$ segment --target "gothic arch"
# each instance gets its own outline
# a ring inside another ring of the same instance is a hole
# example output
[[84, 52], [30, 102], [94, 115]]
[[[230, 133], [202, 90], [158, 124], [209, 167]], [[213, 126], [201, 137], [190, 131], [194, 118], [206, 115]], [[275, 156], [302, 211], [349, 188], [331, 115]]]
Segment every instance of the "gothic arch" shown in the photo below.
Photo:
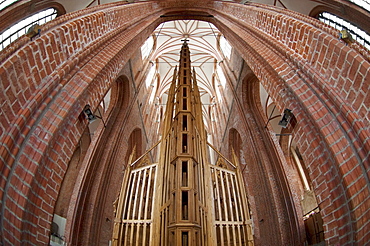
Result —
[[[129, 114], [128, 108], [130, 96], [129, 85], [129, 80], [127, 76], [121, 74], [111, 86], [111, 101], [108, 109], [103, 117], [106, 121], [106, 127], [101, 124], [95, 134], [99, 134], [94, 138], [95, 145], [92, 152], [85, 159], [81, 165], [80, 174], [85, 179], [77, 181], [73, 195], [76, 199], [71, 202], [67, 219], [66, 236], [67, 240], [73, 244], [84, 244], [97, 245], [100, 241], [100, 235], [99, 231], [109, 229], [110, 225], [107, 221], [111, 219], [110, 216], [104, 217], [108, 210], [113, 214], [111, 206], [114, 200], [115, 193], [107, 191], [116, 186], [115, 180], [119, 179], [123, 174], [116, 170], [123, 170], [126, 164], [122, 162], [121, 155], [121, 151], [127, 147], [125, 139], [125, 127]], [[94, 209], [89, 209], [90, 204], [94, 204]], [[86, 227], [92, 230], [85, 230]]]
[[[292, 108], [297, 120], [297, 127], [294, 133], [313, 182], [320, 206], [324, 215], [326, 238], [328, 244], [366, 242], [365, 233], [366, 223], [361, 220], [367, 204], [358, 197], [369, 197], [369, 178], [365, 166], [369, 161], [369, 113], [361, 101], [351, 101], [351, 92], [361, 93], [363, 101], [368, 94], [369, 53], [356, 46], [348, 47], [338, 41], [336, 31], [310, 18], [271, 6], [243, 5], [232, 3], [209, 4], [198, 1], [168, 2], [154, 1], [123, 5], [116, 3], [85, 9], [77, 13], [67, 14], [46, 26], [43, 36], [31, 42], [23, 37], [0, 55], [0, 59], [4, 68], [0, 73], [1, 79], [9, 84], [9, 90], [0, 92], [0, 98], [9, 98], [2, 106], [10, 113], [1, 122], [1, 166], [3, 175], [1, 212], [4, 216], [1, 221], [3, 243], [19, 244], [24, 243], [34, 244], [47, 243], [50, 229], [51, 216], [64, 174], [78, 140], [83, 132], [85, 124], [76, 120], [86, 104], [96, 107], [130, 57], [160, 23], [170, 19], [189, 18], [185, 14], [196, 14], [197, 18], [211, 22], [228, 37], [228, 41], [240, 54], [280, 108]], [[72, 39], [73, 43], [67, 44], [66, 35]], [[23, 94], [23, 98], [20, 102], [15, 95]], [[48, 46], [52, 48], [52, 53], [45, 52]], [[80, 30], [81, 35], [74, 35], [75, 30]], [[32, 50], [44, 50], [41, 54]], [[298, 35], [287, 35], [296, 31]], [[87, 23], [97, 23], [94, 27]], [[359, 191], [358, 187], [366, 187]]]
[[[341, 113], [344, 119], [347, 111], [340, 110], [341, 100], [346, 100], [345, 96], [339, 98], [334, 96], [336, 90], [331, 83], [335, 81], [335, 76], [331, 77], [331, 82], [325, 83], [320, 75], [315, 78], [307, 72], [317, 65], [311, 64], [312, 68], [304, 67], [308, 70], [303, 70], [304, 64], [296, 66], [289, 62], [276, 62], [287, 55], [282, 54], [275, 56], [274, 52], [288, 48], [302, 55], [302, 59], [318, 59], [299, 50], [298, 46], [287, 44], [277, 47], [276, 40], [269, 43], [277, 48], [268, 52], [261, 49], [265, 39], [263, 32], [255, 31], [256, 36], [261, 35], [259, 45], [248, 47], [253, 41], [246, 41], [253, 35], [249, 34], [242, 35], [243, 30], [235, 28], [234, 32], [230, 33], [231, 25], [225, 27], [215, 24], [222, 32], [230, 34], [228, 39], [239, 52], [275, 101], [280, 109], [291, 108], [295, 110], [298, 125], [295, 135], [302, 151], [304, 150], [303, 156], [313, 181], [320, 205], [324, 214], [329, 213], [336, 200], [341, 202], [340, 209], [345, 216], [340, 218], [344, 226], [337, 228], [332, 227], [330, 216], [324, 216], [326, 234], [327, 232], [348, 229], [338, 234], [345, 235], [341, 239], [327, 235], [327, 243], [345, 242], [351, 242], [355, 240], [356, 223], [352, 223], [351, 216], [353, 209], [360, 204], [352, 199], [357, 196], [355, 190], [350, 191], [350, 195], [344, 192], [346, 184], [343, 174], [349, 172], [342, 169], [344, 163], [351, 165], [353, 168], [368, 158], [362, 150], [352, 145], [351, 141], [346, 141], [345, 145], [351, 148], [351, 155], [356, 155], [357, 161], [344, 160], [333, 152], [333, 142], [328, 139], [335, 129], [340, 134], [335, 136], [335, 140], [341, 139], [345, 136], [351, 138], [347, 133], [350, 122], [348, 118], [344, 124], [339, 122], [339, 117], [334, 112]], [[319, 186], [317, 180], [323, 178], [322, 174], [317, 176], [312, 172], [318, 168], [322, 173], [331, 170], [333, 179], [327, 180], [328, 186], [333, 187], [339, 193], [330, 195], [326, 191], [327, 187]], [[363, 122], [352, 128], [358, 135], [353, 140], [357, 139], [365, 140], [359, 130], [361, 124], [368, 130], [368, 124], [361, 120]], [[367, 113], [358, 109], [360, 104], [349, 106], [348, 111], [356, 111], [358, 116], [362, 115], [366, 117]], [[327, 29], [328, 33], [333, 33], [325, 38], [333, 40], [333, 46], [342, 47], [336, 40], [335, 31]], [[313, 104], [320, 105], [323, 115], [317, 115], [317, 110], [311, 111]], [[360, 178], [367, 181], [367, 175], [364, 171], [364, 167], [359, 167]], [[332, 131], [326, 132], [328, 125], [322, 123], [324, 117], [331, 125]], [[330, 152], [322, 151], [319, 156], [311, 154], [320, 148], [326, 149]], [[301, 60], [288, 56], [290, 61], [295, 61], [301, 64]], [[324, 97], [319, 96], [319, 91], [327, 91]], [[264, 61], [257, 65], [255, 64], [261, 57]], [[319, 28], [321, 23], [311, 23]], [[241, 18], [236, 11], [232, 14]], [[315, 99], [305, 100], [312, 95]], [[365, 55], [362, 60], [368, 64]], [[346, 81], [352, 80], [349, 76]], [[342, 71], [347, 76], [347, 71]], [[357, 49], [355, 45], [352, 49]], [[256, 57], [252, 58], [254, 53]]]
[[[129, 138], [128, 139], [128, 144], [127, 142], [128, 147], [125, 158], [125, 162], [127, 166], [129, 164], [128, 161], [131, 154], [134, 154], [134, 159], [132, 160], [135, 160], [141, 156], [142, 152], [142, 132], [140, 128], [135, 128], [131, 133]], [[133, 151], [135, 147], [135, 151], [133, 153]]]
[[[267, 119], [264, 112], [260, 97], [260, 83], [257, 77], [252, 73], [247, 73], [243, 79], [242, 90], [241, 94], [243, 103], [243, 114], [249, 116], [245, 120], [245, 124], [250, 132], [252, 142], [243, 144], [243, 146], [250, 145], [249, 149], [244, 148], [245, 158], [248, 160], [245, 168], [248, 170], [245, 174], [249, 187], [248, 194], [253, 197], [255, 201], [251, 206], [256, 222], [256, 229], [258, 229], [258, 237], [259, 243], [263, 245], [267, 243], [266, 238], [280, 242], [277, 244], [300, 245], [304, 240], [304, 236], [303, 221], [299, 219], [300, 215], [300, 206], [292, 195], [292, 187], [290, 183], [286, 178], [285, 161], [279, 156], [278, 151], [268, 131], [265, 127]], [[280, 234], [275, 230], [285, 231], [285, 234], [272, 239], [273, 236], [265, 233]], [[271, 227], [271, 220], [275, 220], [279, 221], [279, 227]], [[272, 214], [266, 213], [261, 205], [270, 207]], [[276, 214], [283, 215], [276, 218], [272, 218]], [[253, 170], [254, 176], [247, 174]]]
[[240, 153], [242, 149], [242, 140], [240, 135], [238, 131], [234, 128], [233, 128], [229, 130], [229, 147], [230, 145], [229, 154], [231, 158], [232, 156], [232, 152], [233, 150], [235, 154], [240, 161], [240, 159], [241, 154]]

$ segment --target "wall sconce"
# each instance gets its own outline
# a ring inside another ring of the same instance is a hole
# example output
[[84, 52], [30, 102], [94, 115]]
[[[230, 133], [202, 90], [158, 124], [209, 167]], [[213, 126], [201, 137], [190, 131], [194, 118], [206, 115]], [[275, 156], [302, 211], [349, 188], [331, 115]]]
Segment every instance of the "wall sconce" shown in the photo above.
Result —
[[349, 44], [353, 43], [354, 40], [353, 40], [352, 36], [347, 29], [343, 29], [343, 30], [339, 32], [339, 39], [343, 40], [346, 44]]
[[97, 118], [92, 112], [90, 106], [91, 105], [87, 105], [83, 108], [85, 109], [83, 110], [86, 115], [87, 118], [89, 122], [90, 123], [96, 120]]
[[[93, 114], [93, 112], [92, 112], [89, 104], [87, 104], [84, 108], [83, 110], [86, 115], [87, 118], [89, 122], [90, 123], [94, 122], [97, 118], [101, 119], [103, 123], [104, 127], [106, 127], [106, 125], [102, 117], [101, 117], [97, 115]], [[96, 109], [98, 109], [100, 116], [101, 114], [99, 107]]]
[[41, 29], [39, 25], [37, 24], [35, 24], [31, 26], [28, 30], [26, 34], [31, 40], [38, 35], [40, 38]]
[[281, 120], [279, 121], [278, 125], [283, 126], [281, 127], [286, 128], [293, 114], [292, 113], [290, 109], [286, 109], [285, 108], [284, 113]]

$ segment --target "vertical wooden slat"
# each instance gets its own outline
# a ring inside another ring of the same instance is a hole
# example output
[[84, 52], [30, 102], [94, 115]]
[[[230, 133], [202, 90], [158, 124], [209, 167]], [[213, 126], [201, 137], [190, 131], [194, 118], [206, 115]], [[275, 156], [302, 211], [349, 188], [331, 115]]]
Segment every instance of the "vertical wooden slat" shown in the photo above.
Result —
[[136, 225], [134, 222], [129, 223], [131, 224], [131, 228], [129, 237], [130, 245], [131, 246], [133, 242], [134, 234], [135, 229], [134, 231], [134, 229]]
[[128, 246], [127, 241], [129, 237], [128, 236], [131, 226], [131, 223], [124, 223], [126, 224], [125, 227], [125, 233], [123, 238], [124, 244], [124, 246]]
[[[232, 180], [235, 174], [229, 173], [227, 175], [227, 184], [229, 188], [230, 194], [230, 200], [231, 208], [230, 206], [231, 211], [231, 215], [232, 221], [236, 222], [239, 221], [238, 210], [236, 207], [237, 206], [236, 197], [237, 196], [235, 193], [234, 186]], [[235, 235], [237, 229], [234, 225], [233, 227], [234, 243], [235, 246], [236, 244], [236, 236], [238, 235]], [[234, 199], [234, 206], [231, 202], [231, 198], [232, 196]], [[235, 210], [235, 217], [234, 214], [234, 208]], [[231, 196], [231, 192], [233, 195]]]
[[214, 172], [215, 177], [215, 181], [217, 196], [216, 194], [218, 207], [219, 221], [222, 221], [222, 211], [220, 197], [221, 199], [220, 191], [219, 186], [220, 188], [219, 184], [218, 175], [217, 171], [219, 171], [215, 169]]
[[[243, 194], [240, 194], [238, 187], [237, 181], [236, 179], [236, 175], [234, 175], [231, 181], [232, 181], [233, 189], [237, 195], [235, 196], [236, 202], [236, 209], [239, 222], [240, 221], [244, 223], [244, 215], [243, 211], [241, 207], [241, 201], [240, 196]], [[238, 228], [239, 234], [239, 239], [241, 245], [242, 243], [242, 233], [244, 233], [241, 227], [240, 226], [236, 227]]]
[[[146, 197], [144, 207], [144, 215], [143, 219], [146, 220], [148, 219], [148, 213], [147, 215], [148, 209], [148, 205], [150, 193], [151, 184], [151, 180], [152, 170], [154, 167], [152, 166], [153, 167], [149, 167], [149, 174], [148, 178], [147, 183]], [[145, 245], [146, 235], [146, 227], [145, 230], [143, 232], [143, 245]], [[145, 226], [147, 226], [146, 223]]]
[[[141, 172], [142, 174], [141, 169], [140, 171], [136, 171], [135, 174], [137, 174], [136, 177], [136, 185], [134, 188], [135, 192], [134, 199], [132, 203], [133, 203], [133, 207], [131, 216], [128, 218], [132, 218], [130, 219], [135, 220], [136, 210], [138, 197], [138, 193], [140, 184]], [[132, 244], [134, 236], [134, 233], [136, 225], [133, 221], [130, 236], [130, 243]]]
[[127, 220], [131, 220], [131, 207], [133, 204], [132, 199], [133, 193], [135, 190], [137, 179], [137, 172], [133, 172], [133, 177], [132, 186], [130, 187], [131, 189], [130, 195], [128, 199], [128, 205], [127, 216]]
[[141, 245], [146, 245], [147, 244], [146, 240], [146, 236], [148, 224], [149, 223], [145, 222], [143, 224], [143, 236], [142, 234], [143, 240], [142, 238], [143, 244]]
[[123, 240], [125, 241], [124, 245], [127, 245], [127, 240], [129, 236], [128, 234], [130, 230], [132, 233], [131, 223], [127, 222], [130, 220], [131, 220], [131, 208], [132, 202], [131, 202], [133, 194], [134, 188], [136, 186], [137, 178], [137, 173], [135, 172], [133, 172], [132, 182], [132, 186], [130, 188], [130, 194], [128, 197], [128, 201], [127, 216], [126, 220], [123, 222], [127, 224]]
[[[166, 167], [164, 170], [163, 179], [163, 185], [162, 190], [163, 188], [162, 194], [162, 198], [161, 196], [162, 202], [163, 205], [167, 200], [166, 197], [167, 197], [168, 181], [167, 183], [168, 177], [168, 173], [170, 168]], [[167, 148], [165, 153], [166, 153], [165, 159], [165, 163], [169, 165], [170, 165], [168, 161], [168, 148]]]
[[[244, 229], [243, 231], [243, 229], [244, 225], [239, 225], [238, 228], [239, 226], [239, 230], [241, 234], [240, 233], [241, 240], [241, 244], [242, 246], [247, 245], [249, 244], [245, 241]], [[244, 245], [243, 243], [244, 240]]]
[[144, 190], [146, 186], [147, 188], [147, 170], [149, 169], [145, 168], [147, 169], [142, 170], [143, 174], [141, 191], [140, 193], [140, 197], [138, 205], [138, 215], [137, 219], [139, 220], [143, 219], [141, 217], [142, 213], [143, 201], [143, 195], [145, 191]]
[[[141, 220], [141, 216], [143, 204], [143, 199], [144, 189], [146, 186], [146, 180], [147, 168], [142, 170], [141, 169], [142, 177], [142, 184], [141, 190], [140, 187], [139, 186], [137, 190], [139, 190], [140, 188], [140, 197], [139, 199], [137, 212], [134, 213], [137, 213], [137, 220]], [[139, 224], [138, 223], [138, 227], [136, 235], [136, 246], [139, 246], [140, 234], [140, 229], [141, 225]], [[140, 178], [139, 179], [140, 181]]]
[[164, 215], [165, 213], [164, 220], [164, 230], [165, 228], [164, 234], [165, 242], [164, 246], [168, 245], [168, 241], [165, 239], [167, 239], [169, 235], [168, 236], [169, 231], [168, 228], [168, 223], [169, 209], [167, 206], [164, 210]]
[[165, 245], [163, 231], [164, 233], [165, 228], [164, 227], [163, 216], [163, 212], [161, 212], [161, 217], [160, 215], [161, 220], [159, 221], [161, 221], [160, 224], [161, 228], [160, 232], [161, 234], [161, 238], [160, 236], [161, 244], [159, 245]]
[[140, 246], [138, 245], [143, 246], [141, 245], [143, 244], [138, 241], [142, 239], [139, 237], [140, 233], [141, 223], [137, 223], [136, 225], [137, 225], [136, 235], [133, 236], [136, 236], [135, 243], [136, 246]]
[[[228, 209], [227, 210], [228, 207], [226, 199], [227, 198], [224, 185], [224, 177], [223, 179], [224, 175], [224, 173], [221, 169], [220, 172], [220, 178], [222, 190], [223, 196], [224, 197], [223, 201], [225, 213], [225, 221], [228, 221], [229, 218]], [[228, 228], [226, 228], [227, 241], [229, 241], [230, 237]]]
[[237, 196], [238, 200], [238, 209], [240, 212], [242, 222], [243, 221], [245, 221], [245, 214], [244, 216], [245, 211], [243, 211], [242, 204], [242, 198], [243, 194], [241, 194], [238, 183], [239, 183], [234, 175], [233, 181], [235, 186], [236, 191], [239, 195]]
[[124, 233], [126, 229], [125, 223], [122, 223], [120, 227], [121, 227], [120, 230], [120, 234], [118, 244], [118, 246], [124, 246], [124, 237], [123, 239]]
[[222, 181], [225, 191], [225, 200], [226, 210], [228, 214], [226, 221], [234, 221], [233, 218], [232, 208], [230, 192], [228, 178], [228, 172], [224, 171], [222, 171], [223, 175], [223, 183]]
[[127, 217], [125, 218], [125, 214], [128, 213], [129, 203], [130, 202], [128, 202], [131, 196], [132, 189], [131, 188], [133, 184], [133, 175], [131, 171], [129, 178], [129, 184], [127, 190], [128, 191], [124, 191], [125, 199], [123, 206], [124, 206], [123, 209], [121, 220], [122, 219], [127, 219]]
[[198, 168], [199, 176], [198, 174], [199, 182], [199, 186], [201, 186], [197, 189], [199, 189], [198, 193], [199, 191], [199, 198], [202, 204], [204, 205], [205, 201], [204, 192], [202, 188], [205, 187], [204, 180], [204, 175], [202, 166], [199, 166]]
[[[219, 221], [221, 224], [222, 218], [222, 213], [220, 197], [221, 197], [220, 194], [219, 186], [218, 171], [217, 169], [214, 170], [215, 180], [217, 195], [217, 201], [219, 209]], [[220, 236], [221, 242], [218, 242], [222, 244], [220, 245], [222, 246], [224, 245], [224, 241], [223, 234], [222, 226], [220, 223]]]
[[135, 241], [134, 239], [136, 238], [134, 236], [136, 235], [138, 228], [138, 223], [133, 222], [132, 225], [130, 240], [130, 245], [134, 245]]
[[[235, 176], [235, 174], [230, 174], [230, 179], [231, 187], [230, 187], [233, 193], [236, 215], [236, 218], [234, 218], [234, 221], [244, 222], [242, 221], [244, 220], [240, 221], [241, 216], [240, 212], [242, 212], [238, 209], [240, 209], [240, 205], [238, 200], [240, 195], [238, 191], [236, 190], [234, 182]], [[238, 235], [239, 243], [241, 243], [240, 233], [240, 229], [239, 226], [237, 226], [233, 229], [238, 231]]]
[[227, 200], [228, 204], [227, 205], [229, 214], [228, 221], [235, 221], [234, 218], [233, 212], [232, 208], [233, 206], [231, 202], [231, 198], [230, 185], [228, 178], [229, 178], [229, 173], [224, 171], [224, 181], [225, 191], [228, 196], [227, 195]]
[[136, 220], [138, 215], [137, 211], [139, 198], [140, 185], [142, 185], [142, 176], [143, 172], [144, 171], [140, 170], [136, 172], [138, 173], [137, 179], [137, 183], [135, 191], [134, 202], [133, 202], [134, 204], [132, 214], [132, 219], [135, 220]]
[[231, 175], [230, 179], [232, 191], [233, 191], [235, 205], [236, 215], [237, 219], [236, 217], [235, 221], [242, 221], [242, 215], [240, 209], [240, 202], [239, 198], [240, 194], [237, 189], [236, 185], [234, 181], [235, 181], [235, 175]]
[[[236, 197], [235, 196], [235, 193], [233, 196], [230, 194], [234, 191], [232, 191], [232, 187], [229, 180], [232, 175], [233, 177], [233, 174], [226, 172], [225, 171], [225, 176], [227, 189], [229, 194], [229, 205], [231, 216], [231, 221], [236, 222], [237, 220], [238, 219], [234, 217], [234, 214], [233, 209], [235, 209], [231, 201], [231, 197]], [[235, 228], [232, 224], [231, 229], [232, 227], [233, 240], [235, 246], [236, 243], [236, 237], [235, 232]], [[236, 217], [236, 214], [235, 215]]]
[[235, 245], [239, 246], [240, 244], [241, 246], [240, 235], [239, 224], [234, 224], [233, 227], [234, 232], [235, 230], [236, 238], [234, 238], [235, 240]]

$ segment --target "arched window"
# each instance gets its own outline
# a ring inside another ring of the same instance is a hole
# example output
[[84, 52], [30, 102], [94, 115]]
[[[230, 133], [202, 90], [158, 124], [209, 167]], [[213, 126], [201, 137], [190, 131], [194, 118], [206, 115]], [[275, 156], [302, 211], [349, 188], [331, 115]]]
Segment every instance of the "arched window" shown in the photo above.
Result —
[[220, 64], [217, 65], [217, 69], [216, 71], [218, 76], [219, 82], [219, 84], [223, 87], [225, 87], [226, 83], [226, 78], [224, 74], [220, 65]]
[[343, 19], [335, 15], [328, 12], [323, 12], [318, 15], [318, 19], [340, 31], [344, 29], [348, 30], [351, 34], [354, 39], [368, 49], [370, 49], [370, 36], [364, 31], [358, 27]]
[[2, 0], [2, 1], [0, 0], [0, 11], [6, 7], [17, 1], [19, 0]]
[[230, 157], [232, 157], [232, 152], [233, 150], [235, 154], [240, 161], [242, 146], [242, 140], [240, 135], [238, 131], [234, 128], [233, 128], [229, 130], [229, 145], [231, 148], [229, 149], [230, 153]]
[[156, 70], [156, 69], [155, 65], [152, 65], [145, 80], [145, 83], [147, 88], [152, 84]]
[[348, 0], [351, 2], [361, 7], [370, 12], [370, 4], [369, 0]]
[[[128, 148], [126, 154], [126, 165], [128, 161], [130, 156], [134, 150], [133, 162], [134, 161], [142, 154], [142, 133], [141, 129], [137, 128], [133, 130], [128, 140]], [[135, 151], [134, 149], [135, 147]]]
[[49, 9], [44, 10], [34, 14], [24, 19], [13, 25], [0, 34], [0, 50], [4, 49], [4, 48], [24, 34], [26, 34], [30, 27], [36, 24], [41, 25], [56, 18], [57, 16], [57, 10], [53, 8], [49, 8]]
[[148, 57], [153, 48], [154, 42], [154, 40], [152, 36], [150, 36], [145, 42], [141, 48], [142, 58], [143, 60]]
[[231, 50], [232, 48], [228, 41], [226, 40], [224, 36], [221, 36], [220, 39], [220, 48], [222, 52], [226, 58], [230, 59], [231, 54]]

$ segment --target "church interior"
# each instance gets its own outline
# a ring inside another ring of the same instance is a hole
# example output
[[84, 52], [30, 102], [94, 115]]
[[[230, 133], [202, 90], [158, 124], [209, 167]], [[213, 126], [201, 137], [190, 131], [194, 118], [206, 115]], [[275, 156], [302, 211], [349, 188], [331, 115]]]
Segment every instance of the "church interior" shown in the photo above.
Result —
[[366, 0], [128, 0], [1, 0], [0, 9], [0, 245], [120, 245], [207, 246], [220, 245], [275, 246], [370, 245], [370, 2]]

